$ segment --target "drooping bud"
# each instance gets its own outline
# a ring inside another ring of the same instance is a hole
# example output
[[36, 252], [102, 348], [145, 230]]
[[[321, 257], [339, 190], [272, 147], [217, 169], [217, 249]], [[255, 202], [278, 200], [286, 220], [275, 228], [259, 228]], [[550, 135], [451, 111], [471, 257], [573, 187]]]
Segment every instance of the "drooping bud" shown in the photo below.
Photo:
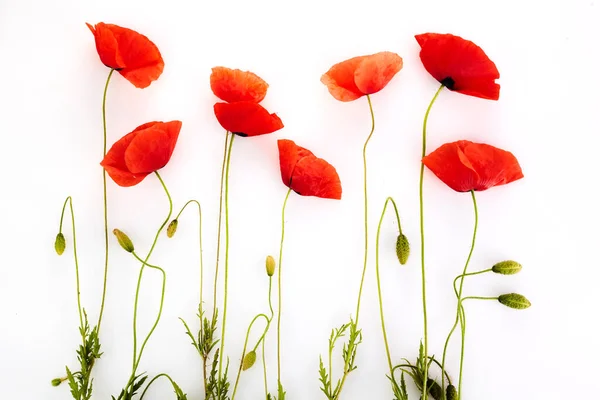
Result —
[[275, 272], [276, 264], [275, 259], [270, 255], [269, 254], [266, 258], [266, 270], [267, 274], [269, 277], [273, 276]]
[[405, 265], [407, 261], [410, 254], [410, 246], [409, 242], [407, 238], [404, 234], [400, 234], [397, 239], [396, 244], [396, 250], [397, 256], [401, 265]]
[[167, 228], [167, 236], [170, 238], [172, 238], [176, 232], [177, 230], [178, 225], [178, 221], [177, 219], [173, 219], [169, 224]]
[[113, 233], [116, 237], [118, 241], [118, 242], [123, 249], [130, 253], [134, 251], [134, 246], [130, 238], [123, 232], [118, 229], [113, 229]]
[[498, 300], [499, 302], [504, 305], [511, 308], [520, 310], [529, 308], [531, 305], [530, 301], [522, 295], [515, 293], [511, 293], [507, 294], [499, 295]]
[[430, 395], [436, 400], [441, 400], [442, 398], [442, 394], [443, 394], [441, 386], [434, 380], [430, 378], [427, 381], [428, 390]]
[[58, 378], [56, 378], [51, 381], [52, 386], [56, 387], [60, 385], [62, 383], [62, 379]]
[[512, 260], [508, 260], [497, 263], [492, 267], [492, 272], [505, 275], [511, 275], [516, 274], [521, 271], [522, 265]]
[[450, 384], [450, 385], [447, 386], [446, 391], [446, 400], [457, 400], [458, 396], [457, 392], [456, 387]]
[[66, 247], [66, 241], [64, 236], [62, 233], [58, 233], [55, 240], [55, 245], [54, 245], [56, 253], [61, 256], [64, 252]]
[[245, 371], [251, 368], [255, 363], [257, 356], [255, 351], [253, 350], [246, 354], [243, 360], [242, 365], [242, 370]]

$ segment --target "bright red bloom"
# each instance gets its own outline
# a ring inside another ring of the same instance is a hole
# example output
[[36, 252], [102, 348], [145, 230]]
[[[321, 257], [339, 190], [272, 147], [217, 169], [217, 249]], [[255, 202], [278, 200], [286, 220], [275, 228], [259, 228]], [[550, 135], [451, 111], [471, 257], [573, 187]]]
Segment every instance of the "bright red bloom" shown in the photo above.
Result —
[[271, 114], [262, 106], [253, 102], [245, 101], [246, 102], [228, 103], [215, 103], [214, 108], [215, 116], [224, 129], [240, 136], [256, 136], [271, 133], [283, 128], [283, 124], [280, 118], [275, 114]]
[[242, 71], [238, 69], [231, 69], [224, 67], [213, 67], [210, 79], [211, 89], [215, 95], [225, 102], [231, 103], [245, 101], [249, 101], [258, 103], [264, 99], [268, 88], [268, 84], [254, 73], [247, 71]]
[[313, 153], [306, 149], [296, 145], [292, 140], [278, 140], [279, 155], [282, 180], [285, 185], [301, 195], [333, 199], [341, 199], [342, 193], [342, 189], [340, 180], [335, 168], [324, 160], [316, 157]]
[[500, 85], [495, 82], [500, 76], [498, 69], [481, 48], [472, 42], [451, 34], [426, 33], [414, 36], [421, 47], [420, 57], [425, 68], [434, 78], [449, 89], [467, 95], [493, 100], [499, 100]]
[[170, 159], [174, 150], [182, 124], [181, 121], [171, 121], [169, 122], [149, 122], [138, 127], [115, 143], [107, 153], [101, 164], [112, 179], [120, 186], [126, 187], [135, 185], [142, 181], [147, 175], [164, 167]]
[[157, 80], [163, 71], [164, 62], [156, 45], [145, 36], [135, 31], [112, 24], [106, 24], [101, 22], [93, 26], [88, 23], [86, 24], [94, 36], [98, 54], [103, 64], [117, 71], [135, 86], [139, 88], [148, 87], [153, 81]]
[[346, 102], [355, 100], [365, 95], [373, 94], [382, 90], [403, 67], [403, 60], [398, 54], [390, 52], [382, 52], [371, 55], [361, 56], [352, 58], [334, 65], [321, 78], [321, 82], [326, 85], [330, 93], [335, 99]]
[[425, 157], [422, 161], [436, 176], [452, 189], [459, 192], [476, 191], [483, 191], [495, 186], [506, 184], [522, 178], [523, 174], [518, 161], [512, 153], [486, 144], [474, 143], [466, 140], [462, 140], [443, 145]]

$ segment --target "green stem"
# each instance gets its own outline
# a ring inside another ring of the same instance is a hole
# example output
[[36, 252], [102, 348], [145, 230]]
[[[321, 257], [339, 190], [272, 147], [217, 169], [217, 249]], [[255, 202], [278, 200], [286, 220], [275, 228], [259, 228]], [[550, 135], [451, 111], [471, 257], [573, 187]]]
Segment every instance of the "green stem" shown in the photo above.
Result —
[[494, 271], [490, 268], [491, 269], [482, 270], [474, 272], [462, 274], [457, 276], [454, 280], [453, 285], [455, 294], [457, 298], [461, 298], [460, 297], [458, 290], [456, 286], [457, 281], [463, 277], [474, 276], [490, 272]]
[[380, 234], [381, 228], [387, 207], [388, 203], [392, 202], [395, 212], [400, 234], [402, 234], [401, 224], [397, 205], [392, 197], [388, 197], [385, 202], [378, 225], [376, 239], [376, 260], [375, 264], [378, 294], [381, 325], [386, 354], [391, 375], [393, 375], [393, 366], [391, 358], [385, 325], [382, 294], [381, 288], [379, 266], [379, 252]]
[[[180, 216], [189, 204], [194, 203], [198, 206], [199, 220], [199, 253], [200, 283], [200, 294], [199, 292], [200, 300], [200, 310], [202, 309], [203, 297], [203, 261], [202, 238], [202, 209], [200, 203], [196, 200], [192, 199], [187, 202], [176, 216], [175, 220], [179, 220]], [[201, 331], [202, 329], [202, 323], [201, 325]]]
[[263, 369], [263, 373], [265, 393], [265, 398], [268, 398], [269, 393], [268, 392], [267, 370], [266, 366], [265, 349], [265, 342], [264, 338], [270, 327], [270, 323], [271, 323], [274, 317], [274, 311], [272, 305], [271, 297], [272, 291], [272, 276], [269, 276], [268, 301], [270, 312], [271, 314], [269, 319], [269, 323], [265, 329], [263, 335], [261, 345], [262, 357]]
[[277, 325], [277, 376], [278, 384], [281, 384], [281, 322], [282, 300], [282, 290], [281, 279], [282, 263], [283, 247], [285, 232], [285, 211], [288, 199], [292, 190], [291, 187], [287, 192], [283, 203], [281, 215], [281, 235], [279, 255], [278, 281], [278, 302]]
[[144, 400], [143, 399], [146, 393], [149, 388], [154, 382], [155, 381], [161, 377], [165, 377], [169, 380], [175, 390], [176, 386], [177, 387], [173, 380], [172, 379], [169, 375], [165, 373], [161, 373], [161, 374], [155, 376], [148, 384], [142, 393], [141, 397], [140, 395], [140, 400]]
[[[159, 228], [155, 236], [154, 240], [146, 257], [143, 261], [139, 274], [137, 284], [134, 303], [133, 328], [133, 351], [132, 374], [128, 383], [126, 389], [131, 385], [135, 377], [135, 374], [137, 367], [137, 316], [140, 288], [144, 269], [148, 261], [152, 254], [158, 240], [160, 234], [166, 225], [168, 224], [172, 214], [173, 206], [172, 200], [169, 192], [159, 173], [156, 170], [155, 173], [161, 184], [167, 196], [169, 203], [169, 213]], [[161, 311], [162, 309], [162, 299], [161, 301]], [[144, 345], [149, 337], [144, 341]], [[164, 288], [164, 280], [163, 282], [163, 290]], [[140, 349], [140, 357], [142, 351]]]
[[[471, 195], [474, 209], [474, 227], [470, 250], [461, 275], [460, 275], [454, 280], [453, 285], [457, 299], [457, 307], [455, 323], [449, 333], [445, 343], [442, 359], [442, 365], [444, 369], [448, 344], [458, 324], [463, 322], [464, 318], [462, 314], [462, 308], [461, 299], [463, 290], [464, 280], [466, 276], [489, 272], [490, 270], [479, 271], [471, 274], [467, 274], [467, 270], [475, 247], [478, 227], [478, 212], [476, 199], [474, 191], [471, 191]], [[464, 335], [462, 327], [461, 330], [461, 354], [464, 354]], [[461, 355], [460, 368], [460, 373], [462, 377], [463, 362], [463, 358]], [[460, 286], [458, 292], [456, 290], [456, 280], [460, 278]], [[459, 379], [459, 384], [458, 391], [460, 400], [461, 382]], [[442, 378], [442, 386], [444, 383], [443, 376]]]
[[[423, 197], [424, 165], [421, 161], [420, 171], [419, 186], [420, 222], [421, 256], [421, 276], [422, 296], [423, 318], [424, 336], [423, 342], [425, 358], [428, 356], [428, 332], [427, 311], [426, 288], [425, 254], [424, 212]], [[432, 99], [426, 111], [423, 124], [422, 137], [422, 147], [421, 158], [424, 158], [426, 154], [427, 134], [427, 124], [429, 115], [433, 105], [444, 87], [444, 85], [441, 85]], [[427, 387], [428, 369], [428, 363], [425, 363], [424, 378], [422, 394], [422, 399], [427, 399], [428, 395]]]
[[227, 312], [228, 290], [228, 279], [229, 257], [229, 210], [228, 206], [229, 182], [229, 175], [232, 147], [234, 141], [235, 135], [232, 134], [229, 142], [227, 154], [225, 177], [225, 197], [224, 201], [225, 205], [225, 257], [224, 280], [224, 291], [223, 314], [222, 330], [220, 344], [220, 351], [218, 375], [220, 378], [222, 375], [222, 363], [225, 356], [224, 347], [225, 349], [225, 336]]
[[466, 300], [480, 300], [497, 301], [498, 299], [498, 297], [489, 297], [473, 296], [470, 296], [462, 298], [461, 303], [465, 301]]
[[216, 312], [217, 302], [217, 288], [219, 268], [220, 253], [221, 233], [222, 219], [223, 197], [223, 192], [225, 177], [225, 171], [227, 162], [228, 154], [228, 150], [230, 139], [230, 135], [232, 140], [233, 138], [234, 134], [230, 134], [227, 130], [224, 145], [224, 150], [221, 174], [220, 185], [219, 205], [218, 224], [217, 245], [216, 252], [216, 260], [214, 281], [213, 290], [213, 316]]
[[[107, 174], [105, 169], [103, 167], [103, 200], [104, 222], [105, 255], [103, 287], [100, 310], [97, 327], [97, 332], [99, 336], [104, 309], [106, 295], [108, 271], [109, 243], [108, 213], [107, 198]], [[106, 154], [107, 150], [107, 135], [106, 112], [106, 102], [107, 92], [110, 80], [115, 69], [111, 69], [108, 75], [104, 89], [103, 95], [102, 108], [103, 132], [103, 158]]]
[[[244, 359], [246, 355], [247, 346], [249, 338], [249, 335], [251, 331], [252, 327], [257, 320], [262, 317], [266, 320], [267, 326], [270, 322], [269, 318], [264, 314], [261, 313], [255, 316], [249, 325], [245, 338], [242, 355], [237, 375], [232, 395], [231, 400], [234, 400], [242, 370]], [[256, 346], [254, 347], [253, 351], [255, 351], [258, 345], [264, 336], [264, 333], [260, 339]]]

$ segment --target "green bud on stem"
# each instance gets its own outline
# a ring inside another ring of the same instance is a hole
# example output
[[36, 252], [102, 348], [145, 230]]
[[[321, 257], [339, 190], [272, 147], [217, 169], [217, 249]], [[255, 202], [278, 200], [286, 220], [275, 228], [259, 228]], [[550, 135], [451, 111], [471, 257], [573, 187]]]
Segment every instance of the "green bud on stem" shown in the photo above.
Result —
[[116, 237], [121, 247], [128, 252], [131, 253], [134, 251], [134, 246], [130, 238], [123, 232], [118, 229], [113, 229], [113, 233]]

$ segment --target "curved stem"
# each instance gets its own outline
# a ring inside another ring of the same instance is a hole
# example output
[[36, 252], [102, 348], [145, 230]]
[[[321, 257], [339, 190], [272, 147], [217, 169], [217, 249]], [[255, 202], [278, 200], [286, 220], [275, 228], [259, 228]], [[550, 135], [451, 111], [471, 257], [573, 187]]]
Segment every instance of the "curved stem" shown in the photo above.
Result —
[[[189, 204], [194, 203], [198, 206], [199, 220], [199, 253], [200, 283], [199, 281], [200, 287], [199, 295], [200, 299], [200, 311], [202, 306], [203, 300], [203, 261], [202, 238], [202, 209], [200, 203], [196, 200], [192, 199], [185, 204], [177, 215], [175, 219], [178, 220], [183, 212]], [[201, 332], [202, 330], [202, 322], [201, 324]]]
[[375, 264], [377, 285], [379, 304], [380, 317], [385, 349], [390, 371], [393, 376], [393, 367], [389, 347], [385, 325], [382, 295], [380, 279], [379, 264], [379, 251], [380, 233], [387, 206], [390, 201], [392, 202], [395, 212], [400, 233], [402, 232], [398, 209], [393, 197], [388, 197], [385, 202], [378, 225], [376, 239], [376, 260]]
[[165, 373], [161, 373], [161, 374], [156, 375], [148, 384], [142, 393], [141, 397], [140, 395], [140, 400], [144, 400], [143, 399], [146, 393], [149, 388], [154, 382], [155, 381], [161, 377], [165, 377], [169, 380], [175, 390], [176, 386], [175, 383], [169, 375]]
[[[428, 357], [428, 328], [427, 311], [426, 288], [425, 254], [424, 212], [423, 199], [424, 164], [421, 161], [420, 171], [419, 186], [420, 222], [421, 256], [421, 275], [423, 318], [424, 335], [423, 344], [425, 357]], [[426, 111], [423, 124], [422, 137], [422, 147], [421, 158], [425, 157], [426, 153], [427, 133], [427, 125], [428, 119], [431, 109], [437, 98], [445, 86], [441, 85], [432, 99]], [[424, 378], [422, 394], [422, 399], [427, 399], [428, 395], [427, 394], [428, 363], [425, 363]]]
[[261, 353], [263, 369], [263, 377], [265, 393], [265, 398], [268, 399], [268, 395], [269, 395], [268, 391], [267, 370], [266, 366], [265, 347], [265, 342], [264, 340], [261, 344]]
[[265, 344], [266, 340], [264, 339], [270, 327], [270, 323], [272, 322], [274, 315], [274, 311], [272, 305], [271, 297], [272, 289], [272, 276], [269, 276], [268, 302], [271, 315], [270, 314], [269, 322], [263, 334], [261, 345], [262, 357], [263, 369], [263, 373], [265, 393], [265, 397], [268, 398], [269, 393], [268, 392], [267, 369], [266, 367], [265, 348]]
[[[138, 278], [134, 303], [133, 328], [133, 351], [132, 374], [126, 389], [130, 386], [133, 381], [137, 367], [137, 316], [140, 288], [144, 269], [149, 259], [150, 258], [158, 240], [160, 234], [171, 218], [173, 206], [170, 194], [166, 186], [159, 173], [155, 171], [155, 173], [161, 184], [167, 196], [169, 203], [169, 211], [167, 216], [159, 228], [149, 251], [141, 266]], [[163, 289], [164, 287], [164, 281], [163, 283]], [[161, 308], [162, 306], [162, 300], [161, 302]], [[146, 341], [144, 343], [145, 346]]]
[[[224, 145], [224, 150], [220, 182], [219, 203], [218, 226], [216, 257], [215, 272], [213, 288], [213, 311], [212, 315], [214, 316], [216, 312], [217, 304], [217, 288], [219, 268], [220, 253], [221, 233], [222, 219], [223, 197], [223, 192], [225, 176], [225, 170], [227, 161], [228, 153], [228, 148], [230, 139], [230, 134], [227, 130]], [[232, 133], [231, 137], [233, 137]]]
[[281, 235], [279, 255], [278, 281], [278, 298], [277, 333], [277, 376], [278, 384], [281, 384], [281, 322], [282, 300], [282, 292], [281, 279], [282, 263], [283, 247], [285, 232], [285, 211], [287, 203], [289, 197], [291, 192], [291, 187], [287, 192], [283, 203], [281, 215]]
[[[108, 269], [109, 245], [108, 213], [107, 198], [107, 184], [106, 171], [103, 167], [103, 200], [104, 222], [105, 255], [103, 287], [100, 310], [97, 327], [97, 331], [99, 335], [103, 314], [106, 296]], [[115, 69], [111, 69], [108, 75], [104, 89], [103, 95], [102, 108], [103, 132], [103, 158], [106, 154], [107, 150], [107, 135], [106, 112], [106, 102], [107, 92], [110, 80]]]
[[[266, 321], [268, 327], [269, 322], [270, 322], [268, 317], [262, 313], [255, 316], [249, 325], [246, 335], [241, 359], [232, 395], [231, 400], [234, 400], [242, 370], [243, 364], [244, 359], [246, 355], [247, 346], [250, 332], [254, 323], [259, 319], [257, 318], [263, 317]], [[256, 347], [252, 350], [255, 351]], [[262, 336], [261, 338], [260, 340], [262, 340]], [[258, 347], [258, 342], [257, 345]]]
[[163, 276], [161, 295], [159, 310], [157, 317], [152, 327], [144, 340], [140, 349], [138, 357], [134, 369], [134, 373], [137, 368], [141, 360], [144, 349], [147, 343], [157, 326], [160, 320], [162, 313], [164, 302], [166, 282], [166, 274], [164, 270], [160, 267], [149, 264], [144, 260], [142, 260], [135, 252], [131, 252], [133, 256], [144, 265], [150, 268], [155, 269], [161, 272]]
[[225, 349], [225, 339], [226, 323], [227, 311], [228, 289], [228, 278], [229, 256], [229, 211], [228, 207], [229, 181], [229, 175], [232, 147], [234, 141], [235, 135], [232, 134], [229, 142], [227, 154], [225, 177], [225, 223], [225, 257], [224, 280], [224, 290], [223, 313], [222, 330], [220, 344], [220, 353], [218, 375], [221, 378], [222, 368], [222, 363], [225, 356], [224, 347]]
[[454, 291], [457, 298], [461, 298], [460, 297], [457, 287], [456, 289], [456, 284], [459, 279], [470, 276], [474, 276], [490, 272], [492, 271], [491, 267], [490, 269], [482, 270], [474, 272], [462, 274], [457, 276], [454, 280], [453, 283]]

